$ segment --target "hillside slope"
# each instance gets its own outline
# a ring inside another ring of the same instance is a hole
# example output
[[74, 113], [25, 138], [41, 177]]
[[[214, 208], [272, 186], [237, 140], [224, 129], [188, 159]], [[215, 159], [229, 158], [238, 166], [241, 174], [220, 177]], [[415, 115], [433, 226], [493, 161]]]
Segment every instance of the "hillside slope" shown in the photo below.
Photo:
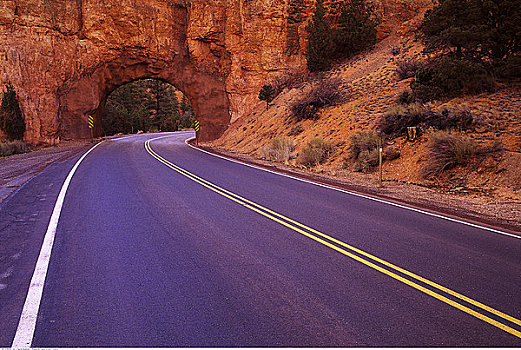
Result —
[[[322, 109], [318, 120], [306, 120], [298, 122], [291, 118], [291, 105], [310, 89], [312, 82], [308, 81], [293, 88], [285, 89], [271, 104], [267, 111], [265, 103], [260, 101], [253, 113], [243, 116], [233, 123], [221, 138], [205, 145], [219, 150], [230, 151], [262, 160], [261, 149], [280, 136], [288, 137], [296, 142], [296, 154], [301, 153], [305, 144], [319, 135], [333, 144], [333, 152], [325, 163], [306, 170], [334, 176], [347, 181], [364, 181], [372, 186], [376, 185], [376, 168], [366, 173], [357, 173], [353, 161], [349, 159], [351, 135], [361, 131], [375, 130], [378, 122], [384, 112], [396, 104], [397, 95], [409, 88], [410, 79], [400, 80], [396, 73], [397, 64], [404, 60], [421, 59], [423, 47], [415, 38], [414, 31], [424, 16], [420, 13], [417, 17], [394, 28], [390, 36], [378, 43], [373, 50], [360, 55], [338, 66], [326, 75], [324, 79], [340, 78], [342, 91], [347, 100], [339, 105]], [[444, 172], [435, 178], [429, 180], [423, 179], [419, 171], [429, 157], [426, 146], [433, 130], [427, 129], [417, 140], [410, 142], [404, 136], [388, 140], [385, 146], [399, 149], [401, 156], [396, 160], [384, 162], [383, 171], [385, 183], [389, 186], [402, 183], [413, 183], [445, 193], [449, 192], [473, 198], [485, 204], [491, 201], [498, 201], [511, 204], [512, 215], [521, 217], [521, 117], [521, 82], [508, 85], [500, 85], [496, 92], [464, 97], [429, 104], [429, 108], [437, 112], [445, 108], [452, 110], [470, 110], [477, 125], [463, 134], [482, 146], [491, 146], [499, 140], [503, 145], [505, 151], [488, 153], [474, 158], [465, 166], [460, 166]], [[294, 156], [286, 165], [302, 168]]]

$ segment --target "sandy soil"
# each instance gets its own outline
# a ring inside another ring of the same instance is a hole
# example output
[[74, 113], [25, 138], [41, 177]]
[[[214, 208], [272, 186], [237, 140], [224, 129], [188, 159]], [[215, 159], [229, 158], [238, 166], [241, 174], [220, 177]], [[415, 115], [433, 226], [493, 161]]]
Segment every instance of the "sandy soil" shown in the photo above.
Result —
[[5, 201], [8, 197], [30, 179], [35, 176], [51, 164], [57, 161], [61, 161], [69, 158], [87, 149], [91, 144], [90, 142], [78, 141], [63, 141], [60, 145], [36, 150], [28, 153], [5, 157], [0, 157], [0, 204]]

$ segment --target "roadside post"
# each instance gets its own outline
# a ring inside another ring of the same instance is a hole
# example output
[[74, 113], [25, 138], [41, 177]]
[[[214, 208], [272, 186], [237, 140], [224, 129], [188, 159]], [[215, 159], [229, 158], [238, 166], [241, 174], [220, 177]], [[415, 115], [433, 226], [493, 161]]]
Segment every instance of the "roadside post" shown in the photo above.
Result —
[[196, 144], [198, 147], [198, 138], [199, 140], [198, 136], [200, 128], [199, 120], [198, 122], [196, 119], [195, 124], [195, 128], [194, 126], [196, 133]]
[[378, 185], [379, 187], [383, 187], [383, 140], [382, 135], [380, 132], [378, 144], [379, 158], [379, 176]]
[[90, 114], [88, 117], [88, 122], [91, 134], [91, 139], [92, 141], [94, 137], [93, 136], [94, 120], [92, 116]]

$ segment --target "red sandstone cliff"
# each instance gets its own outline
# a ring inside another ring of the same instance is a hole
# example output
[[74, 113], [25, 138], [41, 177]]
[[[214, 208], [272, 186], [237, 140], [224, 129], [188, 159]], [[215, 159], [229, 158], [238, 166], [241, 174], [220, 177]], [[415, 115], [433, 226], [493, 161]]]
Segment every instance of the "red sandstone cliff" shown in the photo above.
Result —
[[[201, 138], [212, 139], [220, 135], [230, 122], [249, 112], [256, 100], [259, 87], [270, 77], [285, 71], [305, 70], [305, 24], [313, 10], [313, 0], [181, 0], [169, 1], [157, 0], [125, 1], [103, 0], [3, 0], [0, 4], [0, 85], [10, 80], [17, 90], [27, 127], [26, 140], [30, 142], [57, 142], [62, 138], [88, 137], [86, 118], [90, 114], [99, 120], [106, 98], [115, 87], [139, 78], [157, 78], [170, 82], [188, 95], [203, 126]], [[375, 0], [381, 20], [380, 33], [383, 37], [394, 22], [407, 19], [429, 0], [416, 1], [408, 0]]]

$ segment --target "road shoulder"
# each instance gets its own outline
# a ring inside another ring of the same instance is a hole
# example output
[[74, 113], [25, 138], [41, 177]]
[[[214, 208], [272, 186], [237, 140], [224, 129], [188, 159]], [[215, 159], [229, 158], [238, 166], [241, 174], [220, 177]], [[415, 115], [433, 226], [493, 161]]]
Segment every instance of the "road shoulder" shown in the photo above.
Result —
[[33, 178], [50, 165], [56, 162], [62, 162], [88, 149], [93, 144], [85, 141], [65, 141], [59, 145], [52, 147], [37, 150], [23, 154], [16, 155], [8, 157], [0, 158], [0, 205], [2, 205], [17, 191], [26, 183]]
[[[497, 228], [519, 236], [521, 231], [521, 202], [481, 196], [474, 194], [453, 193], [436, 188], [430, 188], [416, 184], [393, 181], [384, 181], [384, 187], [378, 188], [376, 176], [373, 182], [360, 178], [337, 176], [322, 172], [307, 171], [279, 163], [258, 159], [249, 155], [245, 154], [226, 151], [205, 145], [199, 145], [200, 149], [213, 154], [269, 170], [353, 192], [382, 199], [399, 204], [403, 204], [413, 208], [430, 211], [457, 219], [462, 219], [468, 222]], [[195, 142], [191, 140], [189, 144], [195, 148]]]

